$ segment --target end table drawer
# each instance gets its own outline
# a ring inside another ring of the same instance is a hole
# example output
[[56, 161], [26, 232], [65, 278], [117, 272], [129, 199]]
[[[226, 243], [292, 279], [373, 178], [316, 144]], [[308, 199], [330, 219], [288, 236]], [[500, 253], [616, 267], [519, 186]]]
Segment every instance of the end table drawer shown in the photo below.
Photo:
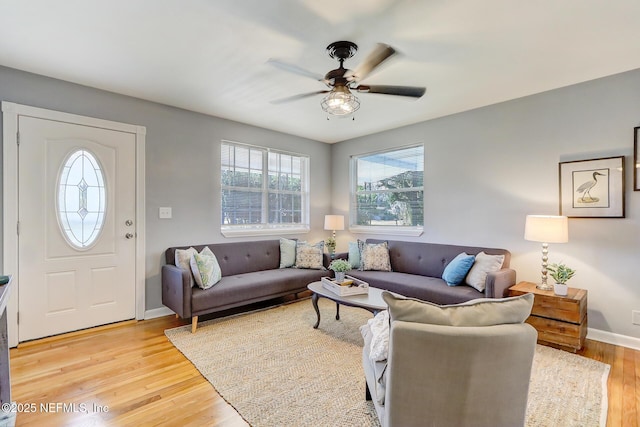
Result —
[[587, 326], [586, 317], [584, 323], [580, 324], [576, 324], [535, 316], [531, 316], [525, 321], [534, 327], [538, 332], [538, 340], [544, 342], [556, 344], [577, 349], [581, 348], [587, 333]]

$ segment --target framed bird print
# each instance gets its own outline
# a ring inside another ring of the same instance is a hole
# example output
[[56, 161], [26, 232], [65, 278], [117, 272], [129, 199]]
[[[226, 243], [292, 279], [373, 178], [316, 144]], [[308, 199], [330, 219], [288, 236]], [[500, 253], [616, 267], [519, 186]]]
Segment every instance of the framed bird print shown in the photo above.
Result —
[[640, 136], [639, 138], [640, 131], [640, 127], [634, 127], [634, 156], [633, 173], [634, 187], [634, 191], [640, 191], [640, 171], [637, 170], [640, 166]]
[[560, 215], [576, 218], [625, 218], [624, 175], [624, 156], [586, 160], [563, 162], [559, 163]]

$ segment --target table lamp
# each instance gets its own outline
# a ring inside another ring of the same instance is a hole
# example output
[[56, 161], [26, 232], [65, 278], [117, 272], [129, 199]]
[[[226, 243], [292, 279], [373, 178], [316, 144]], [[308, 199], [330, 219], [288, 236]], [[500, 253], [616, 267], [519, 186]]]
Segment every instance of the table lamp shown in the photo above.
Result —
[[553, 290], [553, 285], [547, 284], [548, 243], [563, 243], [568, 242], [568, 218], [564, 216], [536, 215], [527, 215], [526, 220], [524, 238], [529, 241], [542, 242], [542, 283], [535, 286], [539, 289], [544, 290]]
[[336, 230], [344, 230], [344, 215], [325, 215], [324, 230], [332, 230], [332, 236], [331, 240], [333, 248], [329, 247], [329, 252], [333, 257], [335, 250], [335, 246]]

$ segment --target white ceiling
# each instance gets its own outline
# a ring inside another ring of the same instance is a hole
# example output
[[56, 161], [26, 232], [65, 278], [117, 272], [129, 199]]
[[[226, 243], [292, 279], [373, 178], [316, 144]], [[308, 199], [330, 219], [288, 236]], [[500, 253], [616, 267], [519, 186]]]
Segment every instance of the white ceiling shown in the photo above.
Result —
[[[330, 143], [377, 132], [629, 70], [640, 67], [640, 0], [322, 0], [0, 0], [0, 64], [39, 74]], [[328, 119], [320, 107], [321, 95], [282, 105], [272, 105], [271, 100], [326, 88], [318, 81], [282, 71], [266, 63], [269, 58], [281, 59], [322, 75], [338, 65], [325, 52], [326, 45], [336, 40], [351, 40], [360, 46], [358, 53], [344, 64], [352, 70], [378, 42], [385, 42], [401, 52], [362, 83], [427, 86], [427, 94], [418, 100], [382, 95], [360, 94], [361, 107], [354, 119]]]

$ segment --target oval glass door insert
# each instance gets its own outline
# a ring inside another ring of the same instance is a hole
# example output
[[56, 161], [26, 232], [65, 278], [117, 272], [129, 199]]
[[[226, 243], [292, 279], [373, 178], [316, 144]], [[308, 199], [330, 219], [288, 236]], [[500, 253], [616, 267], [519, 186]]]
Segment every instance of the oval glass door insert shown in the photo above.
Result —
[[57, 190], [57, 218], [66, 241], [73, 247], [82, 250], [90, 248], [96, 241], [103, 228], [106, 209], [106, 196], [105, 181], [103, 171], [95, 156], [88, 149], [77, 149], [67, 156], [59, 175]]

